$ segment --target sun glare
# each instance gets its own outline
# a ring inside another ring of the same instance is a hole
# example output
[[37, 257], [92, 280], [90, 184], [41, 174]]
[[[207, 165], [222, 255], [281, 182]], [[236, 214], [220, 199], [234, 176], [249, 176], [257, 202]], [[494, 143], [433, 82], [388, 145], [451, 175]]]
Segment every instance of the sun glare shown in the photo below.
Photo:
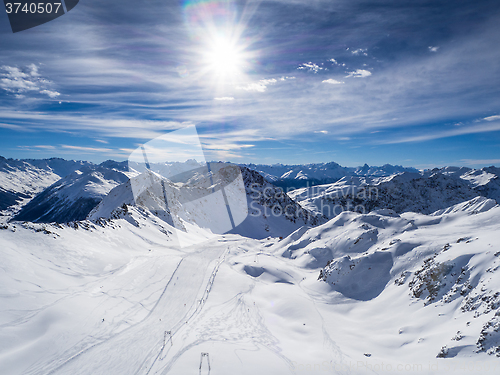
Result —
[[242, 53], [238, 48], [235, 43], [228, 39], [227, 38], [219, 37], [210, 44], [208, 52], [206, 56], [206, 60], [208, 64], [208, 68], [215, 74], [218, 80], [234, 79], [241, 71], [243, 63]]

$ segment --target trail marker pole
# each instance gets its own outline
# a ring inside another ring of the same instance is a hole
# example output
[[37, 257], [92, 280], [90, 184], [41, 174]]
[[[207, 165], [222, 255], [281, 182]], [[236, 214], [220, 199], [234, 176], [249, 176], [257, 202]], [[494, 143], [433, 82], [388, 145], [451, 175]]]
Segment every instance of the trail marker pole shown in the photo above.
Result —
[[173, 346], [172, 333], [171, 331], [165, 331], [164, 334], [164, 343], [163, 345], [165, 348], [167, 340], [167, 335], [169, 338], [170, 343], [171, 341], [171, 346]]
[[211, 369], [210, 364], [209, 353], [202, 352], [201, 355], [200, 359], [200, 363], [199, 370], [201, 375], [201, 371], [203, 360], [204, 356], [205, 357], [207, 358], [208, 370], [210, 374]]

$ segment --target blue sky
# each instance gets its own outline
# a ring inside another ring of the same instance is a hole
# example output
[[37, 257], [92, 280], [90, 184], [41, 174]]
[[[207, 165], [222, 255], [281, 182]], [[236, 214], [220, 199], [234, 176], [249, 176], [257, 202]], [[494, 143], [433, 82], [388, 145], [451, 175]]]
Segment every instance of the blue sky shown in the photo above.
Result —
[[198, 130], [208, 159], [239, 162], [292, 164], [335, 161], [345, 166], [395, 164], [425, 168], [447, 165], [500, 166], [500, 2], [452, 0], [288, 0], [256, 1], [83, 0], [69, 13], [40, 27], [12, 34], [5, 12], [0, 14], [0, 156], [19, 158], [59, 157], [97, 161], [109, 159], [124, 160], [139, 145], [172, 130], [195, 124]]

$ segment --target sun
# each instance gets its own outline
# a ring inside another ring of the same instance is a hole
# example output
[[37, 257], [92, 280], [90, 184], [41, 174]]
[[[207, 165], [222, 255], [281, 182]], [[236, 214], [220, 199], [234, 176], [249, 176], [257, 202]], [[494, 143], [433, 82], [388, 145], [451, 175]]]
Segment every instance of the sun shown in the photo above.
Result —
[[238, 48], [237, 43], [228, 38], [219, 36], [209, 43], [208, 50], [205, 56], [206, 62], [208, 65], [208, 69], [215, 74], [217, 80], [224, 81], [229, 79], [232, 80], [241, 73], [244, 63], [244, 57], [241, 48]]

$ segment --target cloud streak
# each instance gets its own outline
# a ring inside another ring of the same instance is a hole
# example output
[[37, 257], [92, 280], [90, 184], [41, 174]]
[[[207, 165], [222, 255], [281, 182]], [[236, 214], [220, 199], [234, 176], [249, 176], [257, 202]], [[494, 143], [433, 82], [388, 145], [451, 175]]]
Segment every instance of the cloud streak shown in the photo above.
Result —
[[490, 132], [500, 131], [500, 122], [497, 122], [489, 124], [483, 124], [468, 126], [461, 128], [435, 132], [426, 134], [413, 136], [403, 137], [391, 140], [384, 141], [380, 143], [387, 144], [407, 143], [418, 142], [423, 142], [437, 139], [446, 138], [469, 134], [485, 133]]

